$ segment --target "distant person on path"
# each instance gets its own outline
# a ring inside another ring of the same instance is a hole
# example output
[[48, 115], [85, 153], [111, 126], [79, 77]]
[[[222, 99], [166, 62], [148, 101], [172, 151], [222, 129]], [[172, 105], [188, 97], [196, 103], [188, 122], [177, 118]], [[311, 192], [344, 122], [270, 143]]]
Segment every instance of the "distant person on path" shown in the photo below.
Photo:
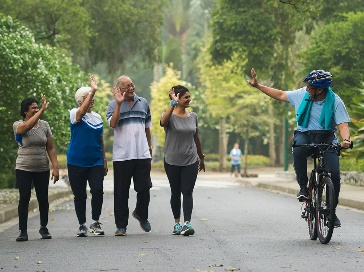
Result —
[[133, 217], [138, 220], [142, 229], [146, 232], [151, 232], [151, 226], [148, 220], [148, 213], [150, 198], [150, 189], [152, 185], [150, 174], [151, 169], [152, 147], [150, 127], [151, 125], [151, 118], [150, 109], [148, 103], [144, 98], [140, 97], [135, 94], [135, 86], [131, 79], [127, 76], [123, 75], [118, 78], [116, 86], [113, 89], [114, 99], [108, 104], [106, 116], [110, 126], [114, 129], [113, 160], [114, 176], [114, 211], [116, 227], [115, 236], [126, 236], [129, 214], [128, 200], [131, 181], [133, 177], [134, 188], [137, 193], [137, 199], [136, 206], [132, 213]]
[[[200, 140], [198, 134], [198, 119], [196, 113], [185, 110], [190, 106], [191, 98], [189, 90], [183, 86], [179, 85], [170, 88], [170, 105], [166, 111], [161, 115], [160, 124], [164, 128], [166, 135], [164, 149], [164, 167], [170, 184], [171, 192], [171, 196], [170, 203], [175, 222], [173, 233], [175, 235], [181, 234], [185, 236], [193, 235], [195, 232], [191, 225], [191, 219], [193, 207], [193, 192], [198, 172], [202, 170], [205, 171], [204, 157]], [[180, 222], [181, 214], [181, 192], [183, 196], [183, 208], [184, 222], [183, 227]]]
[[[351, 143], [350, 138], [350, 133], [348, 124], [350, 120], [348, 113], [343, 102], [338, 95], [334, 93], [330, 87], [332, 81], [332, 77], [331, 73], [323, 70], [312, 70], [303, 80], [306, 86], [297, 90], [291, 91], [284, 91], [265, 86], [258, 83], [255, 70], [252, 68], [251, 73], [252, 77], [252, 81], [247, 81], [250, 85], [258, 89], [267, 95], [278, 100], [291, 103], [295, 107], [296, 115], [297, 127], [294, 133], [294, 140], [297, 144], [322, 143], [337, 143], [338, 139], [336, 138], [335, 133], [338, 127], [342, 140], [340, 144], [345, 148], [349, 148]], [[293, 148], [293, 159], [297, 180], [301, 190], [297, 196], [300, 202], [308, 199], [308, 194], [307, 185], [308, 181], [307, 172], [307, 157], [313, 154], [311, 150], [298, 147]], [[331, 172], [331, 177], [335, 188], [336, 200], [337, 205], [338, 203], [340, 188], [340, 172], [338, 152], [335, 150], [329, 150], [325, 152], [325, 162], [326, 166]], [[340, 220], [335, 216], [334, 226], [338, 227], [342, 226]]]
[[86, 237], [88, 234], [88, 228], [86, 224], [86, 205], [87, 193], [86, 189], [88, 181], [92, 197], [91, 202], [92, 222], [90, 226], [90, 233], [98, 235], [104, 235], [99, 219], [101, 214], [103, 201], [103, 186], [104, 176], [108, 173], [107, 161], [105, 155], [103, 137], [103, 122], [100, 115], [92, 110], [94, 106], [94, 96], [97, 90], [97, 84], [94, 76], [90, 76], [90, 87], [82, 87], [77, 90], [75, 94], [76, 103], [80, 106], [77, 108], [73, 108], [70, 112], [70, 122], [71, 138], [67, 153], [67, 164], [69, 180], [74, 196], [75, 209], [79, 224], [77, 237]]
[[31, 196], [31, 189], [33, 183], [36, 193], [37, 199], [39, 204], [40, 220], [40, 232], [42, 239], [50, 239], [52, 238], [47, 228], [49, 207], [48, 194], [50, 172], [48, 156], [53, 166], [52, 178], [55, 184], [59, 179], [59, 170], [57, 157], [50, 126], [46, 121], [40, 120], [42, 113], [48, 108], [49, 102], [46, 101], [45, 95], [42, 95], [42, 107], [38, 109], [38, 101], [34, 98], [27, 98], [21, 102], [20, 113], [22, 120], [14, 122], [13, 127], [15, 138], [19, 145], [18, 152], [18, 156], [16, 160], [16, 183], [20, 194], [18, 209], [20, 235], [15, 241], [28, 241], [27, 227], [29, 203]]
[[241, 171], [240, 169], [242, 152], [239, 148], [239, 144], [237, 143], [235, 143], [233, 149], [231, 150], [229, 155], [231, 159], [231, 175], [235, 174], [234, 173], [235, 168], [237, 168], [238, 176], [239, 177], [241, 177]]

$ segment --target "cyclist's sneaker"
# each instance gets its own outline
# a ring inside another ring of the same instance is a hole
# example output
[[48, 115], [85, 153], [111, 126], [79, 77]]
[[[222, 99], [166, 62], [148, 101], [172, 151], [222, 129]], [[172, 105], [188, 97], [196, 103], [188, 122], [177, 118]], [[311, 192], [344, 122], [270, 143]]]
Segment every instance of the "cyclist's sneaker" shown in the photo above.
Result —
[[192, 227], [190, 222], [188, 221], [187, 221], [182, 228], [181, 233], [181, 235], [187, 236], [192, 235], [195, 233], [194, 229]]
[[334, 228], [341, 227], [341, 223], [338, 217], [335, 215], [334, 224]]
[[88, 234], [88, 230], [87, 226], [83, 225], [80, 225], [79, 228], [77, 235], [77, 237], [86, 237], [88, 236], [87, 232]]
[[126, 236], [126, 226], [125, 228], [121, 227], [123, 228], [117, 228], [116, 233], [115, 231], [115, 236]]
[[104, 232], [101, 227], [102, 223], [101, 223], [97, 221], [96, 221], [90, 225], [90, 233], [97, 235], [104, 235]]
[[304, 202], [304, 201], [308, 200], [308, 192], [307, 188], [301, 188], [298, 194], [297, 193], [297, 198], [300, 202]]
[[45, 227], [41, 227], [39, 231], [40, 235], [41, 233], [42, 239], [51, 239], [52, 237], [49, 232], [47, 228]]
[[133, 217], [139, 221], [140, 225], [141, 228], [146, 232], [150, 232], [151, 230], [151, 226], [148, 220], [141, 220], [141, 218], [135, 213], [135, 209], [132, 213]]
[[180, 235], [182, 230], [182, 227], [179, 222], [174, 225], [173, 235]]

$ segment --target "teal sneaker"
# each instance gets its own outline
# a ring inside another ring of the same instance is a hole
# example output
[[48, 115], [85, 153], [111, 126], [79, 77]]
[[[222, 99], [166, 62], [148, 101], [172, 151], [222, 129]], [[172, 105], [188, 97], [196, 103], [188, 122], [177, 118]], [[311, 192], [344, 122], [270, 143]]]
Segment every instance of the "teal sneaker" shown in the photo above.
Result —
[[132, 213], [132, 216], [139, 221], [140, 225], [140, 227], [144, 230], [142, 231], [149, 232], [151, 231], [151, 226], [148, 220], [142, 220], [135, 212], [134, 210]]
[[193, 235], [195, 232], [191, 225], [190, 221], [187, 221], [182, 228], [181, 233], [179, 234], [186, 236]]
[[174, 225], [173, 235], [180, 235], [182, 230], [182, 227], [179, 222]]
[[116, 233], [115, 231], [115, 236], [126, 236], [126, 226], [125, 228], [121, 227], [123, 228], [117, 228]]

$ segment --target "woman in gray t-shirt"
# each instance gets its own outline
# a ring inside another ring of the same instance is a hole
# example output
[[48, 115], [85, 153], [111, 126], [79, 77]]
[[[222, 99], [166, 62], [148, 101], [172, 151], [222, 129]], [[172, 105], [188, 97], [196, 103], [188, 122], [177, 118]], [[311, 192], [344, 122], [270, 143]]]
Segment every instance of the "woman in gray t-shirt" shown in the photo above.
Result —
[[18, 209], [20, 234], [16, 241], [28, 241], [27, 228], [28, 210], [31, 193], [31, 186], [34, 184], [39, 205], [40, 219], [40, 228], [39, 232], [43, 239], [52, 239], [47, 228], [48, 220], [48, 212], [49, 208], [48, 197], [48, 191], [50, 172], [48, 156], [53, 166], [52, 179], [54, 178], [54, 184], [59, 178], [58, 162], [51, 132], [49, 125], [46, 121], [40, 120], [41, 115], [48, 107], [48, 103], [45, 96], [42, 94], [42, 106], [39, 110], [37, 100], [33, 98], [28, 98], [22, 101], [20, 109], [20, 114], [24, 119], [14, 122], [13, 127], [15, 138], [19, 145], [18, 152], [18, 156], [16, 162], [16, 182], [19, 189], [19, 196], [20, 194]]
[[[197, 177], [198, 171], [205, 170], [204, 161], [204, 157], [200, 140], [198, 134], [198, 124], [197, 115], [193, 112], [186, 111], [186, 108], [190, 107], [191, 98], [189, 90], [183, 86], [179, 85], [171, 88], [170, 93], [170, 107], [163, 113], [159, 124], [164, 128], [166, 134], [164, 150], [164, 165], [167, 176], [169, 180], [171, 191], [171, 207], [175, 222], [173, 234], [177, 235], [181, 234], [185, 236], [193, 235], [195, 231], [190, 224], [193, 206], [193, 190]], [[183, 196], [183, 206], [184, 222], [183, 227], [180, 222], [181, 208], [181, 192]]]

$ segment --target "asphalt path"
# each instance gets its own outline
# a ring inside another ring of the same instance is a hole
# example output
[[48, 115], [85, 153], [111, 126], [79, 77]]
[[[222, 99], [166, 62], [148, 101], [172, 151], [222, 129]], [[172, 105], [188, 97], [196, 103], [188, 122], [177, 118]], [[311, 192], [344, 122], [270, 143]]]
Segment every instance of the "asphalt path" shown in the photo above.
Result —
[[[300, 216], [301, 206], [294, 197], [257, 189], [249, 185], [231, 181], [222, 181], [217, 178], [206, 176], [199, 178], [194, 193], [194, 208], [191, 222], [196, 231], [195, 235], [188, 237], [172, 235], [174, 222], [169, 202], [170, 192], [168, 182], [163, 174], [153, 177], [153, 188], [151, 192], [150, 217], [152, 228], [151, 233], [144, 233], [135, 219], [130, 216], [126, 237], [114, 237], [115, 227], [113, 213], [113, 204], [112, 185], [109, 181], [105, 186], [105, 196], [101, 220], [106, 236], [96, 236], [90, 235], [86, 238], [75, 237], [78, 226], [72, 199], [53, 206], [48, 227], [53, 237], [51, 240], [41, 240], [38, 232], [39, 224], [39, 216], [36, 212], [29, 219], [29, 242], [15, 242], [18, 227], [15, 223], [0, 233], [0, 271], [180, 271], [331, 271], [364, 271], [364, 213], [355, 210], [339, 208], [337, 213], [342, 222], [343, 227], [335, 229], [331, 243], [324, 245], [309, 239], [307, 224]], [[131, 190], [129, 203], [130, 213], [135, 206], [135, 192]], [[90, 220], [89, 209], [87, 215]]]

